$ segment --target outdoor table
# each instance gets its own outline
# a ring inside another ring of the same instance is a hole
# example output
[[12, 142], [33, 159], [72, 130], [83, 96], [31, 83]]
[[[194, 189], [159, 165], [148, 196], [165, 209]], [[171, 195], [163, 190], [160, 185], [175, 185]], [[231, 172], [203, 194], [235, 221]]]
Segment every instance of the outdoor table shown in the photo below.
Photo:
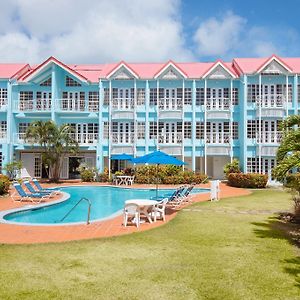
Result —
[[154, 200], [144, 199], [130, 199], [125, 201], [125, 204], [136, 204], [140, 209], [140, 213], [143, 213], [146, 217], [148, 219], [149, 223], [152, 223], [152, 221], [151, 217], [148, 212], [148, 209], [151, 207], [155, 206], [158, 202]]
[[131, 180], [132, 176], [121, 175], [117, 175], [119, 176], [116, 176], [117, 181], [118, 179], [117, 184], [119, 185], [123, 185], [121, 184], [128, 185], [130, 182], [130, 178]]

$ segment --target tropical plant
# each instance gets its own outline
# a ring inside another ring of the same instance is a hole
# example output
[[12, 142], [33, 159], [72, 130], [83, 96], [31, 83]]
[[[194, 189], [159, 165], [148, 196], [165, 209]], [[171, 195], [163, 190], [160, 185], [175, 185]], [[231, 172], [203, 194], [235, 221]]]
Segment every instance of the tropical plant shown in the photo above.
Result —
[[91, 167], [85, 163], [81, 163], [77, 169], [79, 171], [81, 179], [84, 182], [90, 182], [94, 181], [95, 178], [97, 173], [95, 168]]
[[61, 166], [62, 166], [63, 158], [69, 153], [74, 154], [78, 154], [78, 144], [76, 140], [72, 137], [73, 130], [69, 125], [65, 124], [60, 126], [56, 125], [53, 121], [37, 121], [32, 123], [27, 130], [25, 139], [29, 141], [33, 144], [38, 144], [41, 148], [41, 154], [42, 162], [45, 166], [49, 168], [49, 177], [50, 181], [57, 182], [59, 181]]
[[22, 168], [22, 161], [15, 161], [8, 163], [4, 166], [3, 170], [6, 171], [7, 175], [8, 176], [10, 180], [15, 180], [20, 172]]
[[9, 177], [5, 175], [0, 174], [0, 195], [2, 195], [8, 193], [10, 185]]
[[294, 115], [287, 118], [282, 124], [282, 129], [284, 133], [282, 140], [277, 152], [277, 166], [273, 169], [272, 174], [276, 179], [280, 181], [285, 183], [287, 187], [291, 188], [292, 197], [294, 204], [294, 219], [298, 222], [300, 222], [300, 176], [299, 172], [291, 175], [291, 172], [296, 170], [300, 168], [300, 115]]
[[226, 178], [228, 178], [228, 175], [231, 173], [239, 173], [241, 172], [240, 168], [239, 161], [238, 159], [233, 159], [232, 162], [227, 163], [224, 167], [223, 170], [224, 173]]

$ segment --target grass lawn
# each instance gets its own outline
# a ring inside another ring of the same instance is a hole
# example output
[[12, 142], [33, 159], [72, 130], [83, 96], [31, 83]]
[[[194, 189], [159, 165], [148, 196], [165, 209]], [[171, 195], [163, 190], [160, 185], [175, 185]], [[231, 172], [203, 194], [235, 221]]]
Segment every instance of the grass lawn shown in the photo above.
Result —
[[58, 244], [0, 246], [0, 299], [232, 299], [300, 299], [300, 264], [299, 249], [292, 245], [285, 232], [286, 226], [275, 219], [272, 211], [288, 210], [292, 205], [289, 194], [276, 190], [255, 191], [252, 195], [238, 198], [225, 199], [216, 204], [208, 202], [196, 204], [179, 213], [176, 218], [164, 226], [149, 231], [120, 237]]

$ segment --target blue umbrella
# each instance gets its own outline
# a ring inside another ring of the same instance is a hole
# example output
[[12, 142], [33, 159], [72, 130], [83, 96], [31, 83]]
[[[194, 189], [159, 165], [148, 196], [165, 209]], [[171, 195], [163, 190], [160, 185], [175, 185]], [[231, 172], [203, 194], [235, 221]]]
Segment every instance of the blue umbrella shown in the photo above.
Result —
[[[158, 150], [158, 151], [153, 152], [144, 156], [137, 158], [135, 158], [131, 161], [136, 164], [156, 164], [157, 166], [157, 174], [158, 172], [158, 165], [162, 164], [167, 165], [172, 165], [181, 166], [186, 164], [186, 163], [178, 159], [163, 152]], [[158, 198], [158, 180], [156, 180], [156, 198]]]
[[133, 156], [123, 153], [123, 154], [116, 155], [112, 155], [111, 158], [111, 160], [123, 160], [132, 161], [134, 159]]

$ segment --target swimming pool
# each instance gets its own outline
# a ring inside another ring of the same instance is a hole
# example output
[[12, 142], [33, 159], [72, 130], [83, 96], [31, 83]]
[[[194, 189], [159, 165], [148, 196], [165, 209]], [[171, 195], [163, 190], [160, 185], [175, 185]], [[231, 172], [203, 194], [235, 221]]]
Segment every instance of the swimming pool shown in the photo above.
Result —
[[[85, 201], [80, 202], [78, 206], [62, 221], [63, 218], [83, 196], [91, 201], [91, 210], [90, 219], [91, 221], [102, 220], [113, 217], [121, 213], [124, 206], [124, 202], [129, 199], [148, 199], [156, 196], [156, 189], [139, 189], [125, 188], [106, 186], [73, 186], [71, 187], [64, 187], [60, 189], [69, 195], [67, 200], [57, 203], [37, 205], [37, 206], [26, 209], [19, 209], [13, 212], [8, 212], [3, 215], [3, 220], [12, 223], [20, 223], [30, 225], [57, 225], [86, 222], [88, 206]], [[194, 188], [193, 193], [206, 193], [210, 190], [206, 189]], [[175, 190], [173, 189], [159, 189], [159, 196]]]

